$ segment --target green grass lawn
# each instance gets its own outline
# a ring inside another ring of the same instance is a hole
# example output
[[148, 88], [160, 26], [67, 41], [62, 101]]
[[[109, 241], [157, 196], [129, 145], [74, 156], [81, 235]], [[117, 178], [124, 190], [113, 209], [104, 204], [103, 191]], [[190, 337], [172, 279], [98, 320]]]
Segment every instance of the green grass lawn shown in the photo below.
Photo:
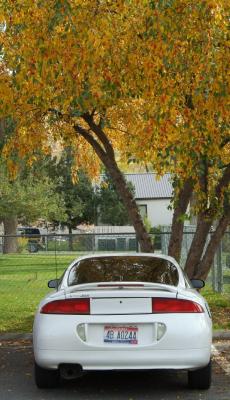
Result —
[[34, 314], [37, 306], [39, 302], [45, 294], [49, 292], [47, 285], [48, 280], [56, 277], [56, 268], [58, 278], [62, 272], [76, 256], [75, 254], [69, 255], [58, 255], [55, 262], [55, 255], [41, 255], [37, 254], [29, 255], [24, 255], [0, 255], [0, 332], [31, 332]]
[[[0, 332], [31, 332], [33, 321], [35, 311], [39, 302], [45, 294], [49, 292], [47, 285], [48, 280], [56, 277], [56, 270], [58, 278], [63, 271], [77, 255], [76, 254], [58, 254], [55, 261], [55, 254], [37, 254], [5, 255], [0, 255]], [[209, 303], [213, 316], [214, 328], [219, 329], [230, 329], [230, 295], [214, 293], [208, 286], [202, 291], [202, 295], [204, 295]]]
[[230, 329], [230, 292], [222, 294], [214, 292], [210, 286], [206, 286], [201, 292], [202, 296], [204, 296], [207, 300], [212, 313], [213, 324], [213, 328], [216, 329]]

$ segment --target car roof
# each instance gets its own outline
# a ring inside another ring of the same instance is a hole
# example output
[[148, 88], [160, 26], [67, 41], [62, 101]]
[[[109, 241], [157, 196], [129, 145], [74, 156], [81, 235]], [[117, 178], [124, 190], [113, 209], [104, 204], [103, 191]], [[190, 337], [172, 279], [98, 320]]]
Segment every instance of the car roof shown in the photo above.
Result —
[[27, 230], [31, 229], [35, 230], [39, 230], [40, 229], [36, 227], [32, 227], [26, 226], [24, 227], [19, 227], [16, 229], [21, 230]]
[[177, 266], [179, 266], [177, 262], [174, 258], [167, 255], [161, 254], [152, 253], [136, 252], [108, 252], [110, 253], [90, 254], [81, 256], [75, 259], [72, 263], [73, 264], [74, 264], [78, 261], [85, 259], [91, 258], [95, 258], [114, 257], [134, 257], [132, 256], [139, 257], [148, 257], [164, 259], [171, 262]]

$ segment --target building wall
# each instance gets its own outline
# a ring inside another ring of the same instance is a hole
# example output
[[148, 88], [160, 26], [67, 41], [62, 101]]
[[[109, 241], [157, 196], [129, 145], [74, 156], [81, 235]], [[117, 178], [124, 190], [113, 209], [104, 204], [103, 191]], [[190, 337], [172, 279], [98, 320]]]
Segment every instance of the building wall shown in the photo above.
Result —
[[156, 199], [154, 200], [136, 200], [138, 205], [147, 205], [147, 217], [150, 222], [151, 222], [152, 226], [167, 225], [171, 225], [172, 221], [173, 213], [173, 211], [168, 209], [168, 207], [170, 204], [170, 199]]

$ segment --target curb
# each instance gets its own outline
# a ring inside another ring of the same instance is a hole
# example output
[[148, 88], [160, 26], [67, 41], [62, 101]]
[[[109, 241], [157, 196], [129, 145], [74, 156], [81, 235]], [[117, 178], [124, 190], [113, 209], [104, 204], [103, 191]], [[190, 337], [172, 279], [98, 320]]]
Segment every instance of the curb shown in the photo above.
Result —
[[32, 340], [32, 333], [3, 333], [5, 334], [0, 334], [0, 340], [18, 340]]
[[220, 330], [218, 331], [213, 331], [213, 339], [217, 339], [222, 340], [220, 339], [226, 340], [230, 340], [230, 330]]
[[[0, 334], [0, 341], [3, 340], [32, 340], [32, 333], [3, 333], [5, 334]], [[230, 340], [230, 330], [221, 330], [217, 331], [213, 331], [213, 339], [216, 340]]]

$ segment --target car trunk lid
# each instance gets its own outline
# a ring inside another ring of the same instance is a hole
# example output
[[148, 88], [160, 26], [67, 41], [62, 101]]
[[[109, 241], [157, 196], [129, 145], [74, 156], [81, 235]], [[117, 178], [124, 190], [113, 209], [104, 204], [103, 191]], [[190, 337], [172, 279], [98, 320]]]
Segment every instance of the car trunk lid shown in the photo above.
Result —
[[177, 288], [166, 285], [134, 282], [133, 283], [127, 282], [122, 282], [104, 283], [100, 283], [83, 285], [79, 285], [73, 288], [66, 293], [66, 298], [72, 298], [79, 297], [90, 298], [90, 310], [91, 315], [111, 315], [134, 314], [148, 314], [152, 313], [152, 298], [157, 297], [176, 298], [177, 294]]

